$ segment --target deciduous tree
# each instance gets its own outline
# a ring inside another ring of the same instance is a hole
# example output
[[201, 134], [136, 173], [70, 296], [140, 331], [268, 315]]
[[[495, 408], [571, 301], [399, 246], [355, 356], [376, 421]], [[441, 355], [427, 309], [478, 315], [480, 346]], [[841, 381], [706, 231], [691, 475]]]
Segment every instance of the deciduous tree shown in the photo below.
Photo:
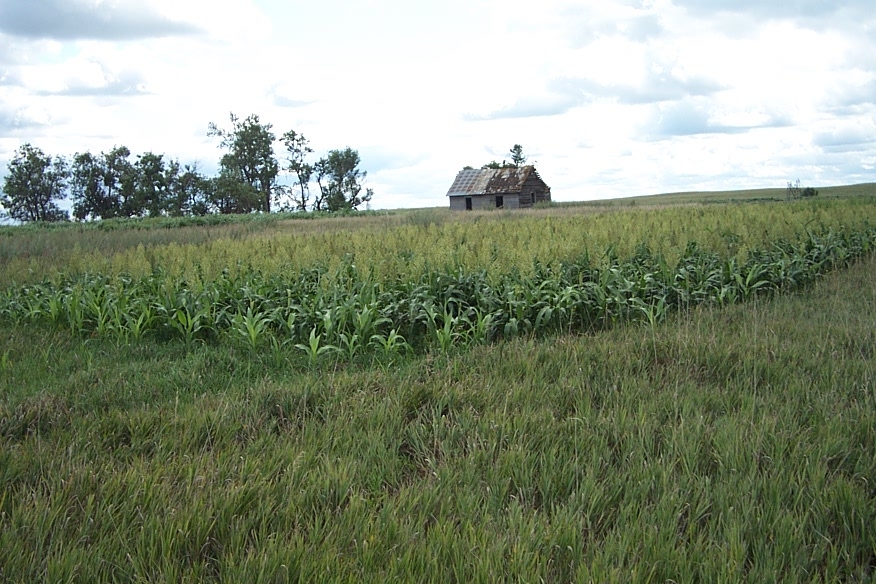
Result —
[[130, 202], [128, 211], [133, 216], [160, 216], [166, 212], [169, 201], [168, 171], [162, 155], [148, 152], [139, 156], [133, 168], [134, 178], [134, 196]]
[[211, 206], [220, 214], [244, 214], [259, 211], [263, 203], [262, 194], [257, 188], [241, 180], [237, 173], [227, 168], [222, 167], [218, 176], [212, 179], [209, 186], [209, 198]]
[[367, 176], [367, 172], [359, 169], [360, 157], [357, 151], [348, 147], [343, 150], [331, 150], [325, 158], [320, 161], [320, 173], [326, 182], [324, 188], [320, 181], [320, 189], [323, 193], [327, 210], [332, 212], [356, 209], [360, 205], [371, 200], [373, 193], [372, 188], [365, 189], [364, 194], [362, 183]]
[[20, 147], [8, 166], [8, 173], [4, 180], [0, 203], [9, 217], [16, 220], [25, 222], [42, 221], [58, 221], [67, 219], [67, 213], [56, 203], [66, 197], [69, 168], [63, 157], [53, 158], [27, 142]]
[[141, 211], [136, 198], [136, 169], [130, 160], [131, 152], [126, 146], [117, 146], [108, 153], [104, 154], [105, 167], [104, 182], [110, 197], [115, 203], [118, 209], [118, 216], [129, 217], [140, 215]]
[[173, 216], [184, 216], [191, 215], [200, 216], [208, 214], [211, 209], [211, 194], [210, 181], [199, 172], [196, 165], [186, 165], [181, 167], [178, 161], [174, 160], [167, 165], [166, 176], [168, 187], [168, 195], [166, 203], [167, 213]]
[[523, 154], [523, 149], [520, 144], [516, 144], [510, 149], [511, 161], [511, 165], [515, 167], [523, 166], [528, 158]]
[[142, 209], [136, 197], [136, 168], [129, 160], [130, 150], [124, 146], [116, 146], [109, 152], [95, 156], [88, 152], [75, 154], [73, 161], [71, 187], [73, 202], [73, 214], [78, 220], [93, 219], [105, 219], [119, 217], [129, 217], [142, 214]]
[[[248, 198], [254, 189], [259, 195], [258, 203], [253, 210], [266, 212], [270, 212], [279, 166], [274, 154], [273, 145], [276, 139], [271, 124], [262, 124], [257, 115], [253, 114], [241, 121], [234, 113], [230, 114], [231, 130], [220, 129], [214, 122], [209, 124], [208, 135], [220, 137], [222, 146], [227, 152], [220, 161], [221, 170], [220, 174], [226, 194], [238, 193]], [[234, 188], [228, 183], [232, 180], [236, 180], [246, 185], [246, 189]], [[235, 206], [248, 209], [251, 205], [246, 200]]]
[[292, 196], [293, 205], [296, 210], [303, 211], [307, 210], [310, 196], [309, 191], [309, 185], [314, 172], [314, 166], [306, 162], [307, 156], [314, 152], [304, 135], [291, 130], [283, 134], [283, 141], [288, 153], [286, 170], [295, 175], [295, 183], [298, 188], [298, 194]]
[[325, 210], [326, 200], [329, 193], [329, 187], [328, 178], [329, 172], [327, 160], [321, 157], [314, 165], [313, 172], [313, 179], [317, 182], [318, 192], [315, 196], [311, 209], [314, 211], [321, 211]]
[[73, 209], [73, 216], [80, 221], [91, 218], [101, 218], [105, 216], [115, 216], [108, 212], [112, 206], [106, 194], [104, 184], [104, 172], [101, 158], [96, 157], [87, 151], [83, 153], [76, 153], [73, 160], [71, 187], [72, 198], [74, 202]]

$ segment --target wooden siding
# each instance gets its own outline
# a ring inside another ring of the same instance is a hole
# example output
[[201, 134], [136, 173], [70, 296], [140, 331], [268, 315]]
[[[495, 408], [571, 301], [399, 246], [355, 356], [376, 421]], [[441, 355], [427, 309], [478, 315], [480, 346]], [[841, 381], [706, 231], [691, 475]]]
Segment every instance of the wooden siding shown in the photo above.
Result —
[[[466, 203], [466, 198], [470, 198], [472, 202], [472, 210], [487, 210], [496, 209], [496, 195], [473, 195], [468, 197], [464, 196], [450, 196], [450, 209], [453, 210], [463, 211], [467, 210]], [[523, 197], [516, 194], [497, 195], [503, 198], [503, 209], [515, 209], [532, 207], [531, 196]]]

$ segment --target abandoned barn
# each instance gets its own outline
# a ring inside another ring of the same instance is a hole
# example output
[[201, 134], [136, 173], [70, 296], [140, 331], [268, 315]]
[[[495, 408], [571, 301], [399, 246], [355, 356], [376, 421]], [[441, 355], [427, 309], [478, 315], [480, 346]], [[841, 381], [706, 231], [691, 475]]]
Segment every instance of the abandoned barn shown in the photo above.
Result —
[[531, 207], [538, 202], [551, 202], [551, 191], [538, 174], [534, 166], [528, 165], [519, 167], [508, 167], [496, 169], [465, 169], [459, 172], [447, 194], [450, 199], [450, 210], [474, 210], [496, 208], [514, 209]]

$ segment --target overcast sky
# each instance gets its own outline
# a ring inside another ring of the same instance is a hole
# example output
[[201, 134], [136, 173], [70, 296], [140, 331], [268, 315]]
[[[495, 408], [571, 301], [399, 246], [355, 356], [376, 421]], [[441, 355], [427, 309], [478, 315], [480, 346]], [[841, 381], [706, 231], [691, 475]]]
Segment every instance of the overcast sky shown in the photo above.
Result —
[[242, 117], [255, 113], [279, 135], [290, 129], [304, 133], [320, 156], [333, 147], [358, 149], [376, 208], [444, 206], [447, 190], [460, 168], [510, 158], [507, 151], [518, 142], [552, 189], [554, 200], [583, 200], [678, 191], [778, 187], [796, 179], [813, 186], [876, 181], [876, 17], [873, 0], [591, 0], [441, 0], [0, 0], [0, 175], [17, 148], [26, 141], [54, 155], [105, 151], [124, 144], [135, 154], [151, 151], [191, 163], [212, 176], [221, 155], [217, 140], [206, 135], [210, 121], [227, 128], [230, 111]]

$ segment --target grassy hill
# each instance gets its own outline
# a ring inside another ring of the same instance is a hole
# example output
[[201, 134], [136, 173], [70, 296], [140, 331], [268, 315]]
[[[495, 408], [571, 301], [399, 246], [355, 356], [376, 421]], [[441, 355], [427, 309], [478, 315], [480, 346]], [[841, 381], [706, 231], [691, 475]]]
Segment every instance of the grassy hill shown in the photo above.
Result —
[[[640, 205], [644, 204], [661, 205], [730, 203], [741, 202], [778, 202], [787, 200], [787, 188], [763, 188], [759, 189], [716, 191], [698, 191], [656, 194], [621, 198], [604, 201], [595, 201], [564, 203], [559, 205], [575, 205], [582, 204], [596, 206], [606, 205], [613, 206]], [[863, 183], [859, 184], [817, 187], [818, 197], [827, 198], [842, 198], [868, 196], [876, 195], [876, 183]]]

